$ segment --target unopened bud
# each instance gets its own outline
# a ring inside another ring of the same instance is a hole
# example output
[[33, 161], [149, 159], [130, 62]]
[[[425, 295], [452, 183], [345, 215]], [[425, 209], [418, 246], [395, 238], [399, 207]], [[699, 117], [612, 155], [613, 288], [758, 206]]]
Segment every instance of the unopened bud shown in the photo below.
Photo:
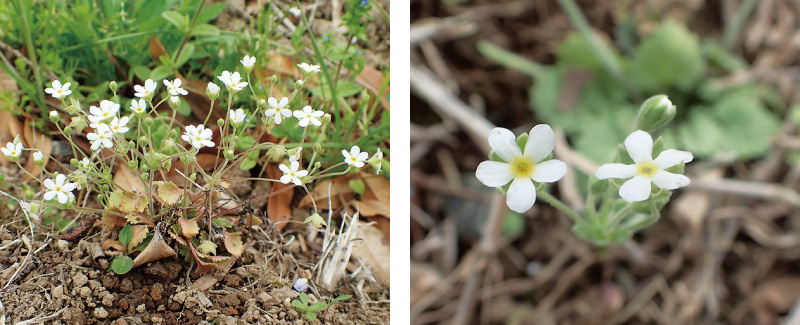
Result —
[[147, 137], [143, 136], [141, 136], [137, 139], [137, 143], [139, 147], [145, 147], [148, 145], [148, 141]]
[[109, 89], [114, 93], [116, 93], [117, 89], [118, 89], [118, 85], [116, 81], [110, 81], [108, 87], [109, 85]]
[[58, 123], [58, 122], [60, 119], [60, 117], [57, 111], [53, 110], [51, 110], [49, 114], [49, 120], [53, 123]]
[[145, 126], [149, 127], [148, 128], [152, 126], [153, 122], [153, 118], [149, 116], [145, 118], [144, 121]]
[[209, 98], [213, 100], [217, 99], [219, 94], [220, 89], [221, 88], [212, 82], [209, 82], [208, 86], [207, 87], [206, 92]]
[[267, 101], [263, 99], [259, 99], [257, 103], [257, 107], [259, 108], [263, 108], [267, 106]]
[[295, 84], [296, 89], [298, 89], [299, 90], [304, 88], [304, 81], [302, 80], [297, 80]]
[[277, 75], [273, 75], [271, 78], [271, 83], [275, 84], [276, 83], [277, 83], [279, 77]]
[[646, 100], [641, 106], [636, 119], [635, 128], [646, 132], [651, 133], [660, 129], [672, 121], [676, 114], [676, 106], [668, 99], [666, 95], [655, 95]]
[[233, 160], [234, 158], [234, 151], [230, 149], [226, 150], [225, 150], [223, 154], [225, 159], [229, 160]]
[[278, 161], [282, 159], [286, 156], [287, 152], [283, 147], [275, 147], [268, 149], [266, 154], [267, 158], [271, 161]]
[[326, 113], [322, 118], [322, 122], [323, 124], [327, 124], [330, 123], [332, 118], [330, 114]]
[[217, 124], [219, 127], [223, 127], [223, 126], [225, 122], [225, 120], [221, 118], [217, 120]]
[[318, 152], [322, 150], [321, 144], [319, 143], [315, 143], [313, 146], [313, 148], [314, 152]]
[[175, 96], [171, 96], [169, 100], [169, 105], [173, 110], [177, 110], [180, 106], [181, 103], [180, 98], [181, 97]]

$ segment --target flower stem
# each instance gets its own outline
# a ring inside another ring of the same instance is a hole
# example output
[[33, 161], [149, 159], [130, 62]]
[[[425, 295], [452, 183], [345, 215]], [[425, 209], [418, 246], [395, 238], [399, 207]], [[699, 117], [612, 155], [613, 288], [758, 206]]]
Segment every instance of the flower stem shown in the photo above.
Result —
[[565, 204], [551, 195], [545, 191], [542, 191], [537, 193], [538, 196], [546, 201], [554, 207], [566, 214], [571, 218], [577, 223], [581, 223], [581, 224], [585, 222], [583, 218], [577, 213], [571, 209]]

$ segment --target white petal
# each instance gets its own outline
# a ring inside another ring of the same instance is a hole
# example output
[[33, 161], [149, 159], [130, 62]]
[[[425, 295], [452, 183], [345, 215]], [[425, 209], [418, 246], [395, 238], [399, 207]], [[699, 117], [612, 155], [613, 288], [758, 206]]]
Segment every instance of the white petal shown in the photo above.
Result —
[[693, 157], [692, 153], [687, 151], [682, 151], [674, 149], [669, 149], [660, 153], [658, 157], [653, 161], [660, 169], [665, 169], [678, 164], [682, 161], [682, 162], [687, 163], [692, 161]]
[[299, 119], [306, 115], [305, 114], [303, 111], [297, 110], [293, 112], [294, 117]]
[[287, 173], [280, 178], [281, 183], [286, 184], [288, 184], [291, 180], [291, 175], [290, 177]]
[[553, 131], [549, 125], [544, 124], [540, 124], [533, 127], [529, 134], [528, 140], [524, 152], [525, 155], [533, 158], [535, 162], [539, 162], [545, 159], [553, 151], [555, 143], [555, 136]]
[[303, 177], [307, 175], [308, 175], [308, 171], [304, 170], [301, 170], [296, 173], [297, 178], [298, 177]]
[[651, 186], [651, 181], [644, 177], [637, 176], [627, 181], [620, 187], [619, 194], [622, 198], [629, 202], [634, 202], [646, 200], [650, 196]]
[[290, 172], [290, 168], [287, 166], [283, 164], [281, 164], [280, 166], [279, 164], [279, 168], [282, 172], [286, 173], [289, 173]]
[[637, 130], [628, 136], [625, 140], [625, 146], [627, 150], [634, 162], [639, 163], [643, 161], [650, 161], [652, 158], [653, 141], [651, 136], [647, 133], [641, 130]]
[[71, 183], [68, 183], [63, 186], [62, 185], [62, 190], [66, 192], [71, 192], [76, 188], [78, 184], [70, 182]]
[[632, 177], [636, 175], [636, 165], [626, 165], [618, 163], [608, 163], [600, 166], [595, 173], [595, 177], [599, 179], [616, 178], [627, 178]]
[[291, 161], [290, 165], [290, 169], [293, 171], [297, 171], [299, 168], [299, 162], [297, 161]]
[[68, 199], [67, 195], [63, 192], [56, 192], [58, 202], [62, 204], [65, 204], [68, 200]]
[[62, 174], [58, 174], [55, 179], [55, 183], [59, 185], [63, 186], [66, 180], [66, 176]]
[[282, 117], [288, 118], [292, 116], [292, 112], [287, 108], [285, 109], [281, 109], [281, 114], [284, 116]]
[[683, 175], [671, 173], [662, 170], [655, 174], [652, 178], [652, 182], [656, 184], [660, 188], [671, 190], [688, 185], [690, 182], [689, 178]]
[[550, 160], [539, 163], [536, 165], [534, 173], [531, 177], [534, 181], [539, 182], [544, 182], [548, 183], [557, 181], [561, 179], [566, 173], [567, 167], [565, 163], [559, 160]]
[[485, 185], [491, 187], [500, 187], [506, 184], [512, 180], [513, 176], [511, 173], [509, 165], [505, 163], [493, 161], [485, 161], [480, 163], [476, 171], [476, 177]]
[[369, 154], [365, 151], [358, 154], [357, 159], [360, 161], [364, 161], [368, 158]]
[[56, 192], [54, 191], [47, 191], [43, 196], [45, 200], [51, 200], [56, 196]]
[[536, 191], [533, 183], [530, 179], [525, 178], [521, 179], [516, 179], [512, 182], [507, 194], [507, 204], [511, 210], [519, 213], [523, 213], [531, 208], [535, 202], [536, 198]]
[[307, 127], [310, 121], [309, 119], [300, 119], [298, 123], [299, 126], [302, 127]]
[[496, 127], [492, 130], [488, 138], [488, 141], [491, 147], [498, 156], [506, 162], [510, 162], [515, 158], [521, 156], [522, 153], [516, 143], [514, 134], [508, 129]]
[[271, 108], [272, 106], [273, 108], [278, 106], [278, 104], [277, 100], [273, 97], [269, 97], [268, 100], [268, 102]]
[[52, 189], [56, 187], [56, 186], [53, 180], [49, 178], [43, 182], [44, 187], [48, 189]]
[[283, 97], [280, 102], [279, 105], [281, 107], [285, 107], [288, 103], [288, 99], [287, 97]]

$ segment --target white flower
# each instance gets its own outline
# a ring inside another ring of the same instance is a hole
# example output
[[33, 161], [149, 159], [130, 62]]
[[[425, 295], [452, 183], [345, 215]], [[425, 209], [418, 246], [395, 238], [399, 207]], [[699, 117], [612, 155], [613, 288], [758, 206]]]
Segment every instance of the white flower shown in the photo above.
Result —
[[96, 124], [109, 119], [115, 116], [119, 109], [120, 105], [108, 100], [101, 100], [100, 107], [94, 106], [90, 106], [90, 113], [93, 114], [87, 117], [92, 123], [89, 127], [97, 128]]
[[80, 162], [79, 160], [79, 164], [81, 168], [88, 169], [91, 164], [91, 162], [88, 158], [84, 157]]
[[95, 133], [91, 132], [87, 134], [87, 138], [91, 143], [91, 149], [94, 151], [98, 150], [102, 146], [106, 148], [113, 148], [113, 143], [111, 139], [112, 134], [109, 129], [107, 125], [103, 124], [106, 128], [97, 128]]
[[318, 118], [322, 117], [325, 113], [321, 111], [317, 111], [313, 110], [311, 106], [306, 106], [301, 110], [297, 110], [293, 112], [294, 117], [299, 119], [298, 125], [302, 127], [306, 127], [310, 123], [317, 126], [321, 126], [321, 122]]
[[297, 64], [297, 66], [306, 72], [309, 73], [311, 72], [316, 73], [320, 72], [320, 66], [318, 65], [310, 65], [304, 62], [305, 63]]
[[144, 99], [139, 99], [138, 101], [134, 99], [131, 103], [131, 105], [130, 109], [138, 116], [142, 116], [146, 111], [147, 105]]
[[300, 8], [296, 7], [293, 7], [288, 9], [288, 12], [295, 17], [299, 17], [302, 12]]
[[40, 151], [35, 151], [32, 155], [33, 160], [37, 163], [41, 163], [43, 160], [43, 153]]
[[20, 157], [21, 153], [22, 153], [23, 147], [21, 143], [18, 143], [8, 142], [5, 148], [0, 148], [0, 150], [5, 156], [9, 158], [16, 158]]
[[376, 176], [380, 171], [383, 158], [383, 152], [378, 149], [376, 153], [369, 159], [368, 163], [374, 167], [376, 172]]
[[523, 153], [517, 143], [514, 135], [510, 130], [503, 128], [494, 128], [490, 133], [488, 140], [493, 150], [503, 162], [493, 161], [483, 161], [476, 170], [476, 176], [484, 185], [492, 187], [501, 187], [512, 182], [507, 192], [507, 204], [511, 210], [522, 213], [531, 208], [536, 201], [536, 186], [533, 182], [556, 182], [566, 174], [566, 164], [558, 160], [544, 160], [552, 153], [555, 143], [555, 136], [549, 125], [541, 124], [533, 127], [529, 134], [527, 142]]
[[368, 158], [368, 152], [361, 152], [359, 146], [353, 146], [349, 152], [342, 150], [342, 153], [345, 158], [344, 162], [355, 167], [360, 168], [365, 165], [364, 161]]
[[193, 125], [186, 126], [184, 135], [182, 135], [182, 139], [186, 141], [191, 144], [194, 148], [199, 149], [204, 146], [209, 147], [214, 147], [215, 143], [209, 139], [212, 139], [213, 133], [211, 129], [205, 129], [204, 125], [193, 126]]
[[242, 63], [248, 73], [252, 71], [257, 58], [249, 56], [245, 56], [240, 62]]
[[671, 173], [664, 170], [681, 162], [687, 163], [693, 160], [693, 156], [690, 152], [671, 149], [663, 151], [656, 158], [652, 160], [653, 142], [652, 137], [644, 131], [638, 130], [628, 136], [624, 142], [626, 148], [634, 163], [633, 165], [626, 165], [618, 163], [611, 163], [600, 166], [594, 176], [599, 179], [616, 178], [631, 178], [620, 187], [619, 194], [623, 199], [629, 202], [643, 201], [649, 198], [651, 193], [651, 182], [660, 188], [670, 190], [690, 184], [689, 178], [683, 175]]
[[210, 99], [214, 100], [218, 97], [220, 89], [220, 87], [212, 82], [209, 82], [207, 87], [206, 92]]
[[285, 173], [279, 180], [284, 184], [288, 184], [290, 181], [299, 186], [303, 184], [300, 178], [308, 175], [308, 171], [304, 170], [299, 170], [299, 162], [295, 160], [290, 162], [290, 166], [286, 166], [285, 164], [281, 164], [278, 168]]
[[68, 82], [62, 85], [59, 80], [54, 80], [52, 83], [52, 88], [45, 88], [45, 92], [52, 95], [52, 97], [57, 98], [63, 98], [71, 94], [73, 92], [69, 89], [71, 85], [71, 82]]
[[182, 83], [182, 79], [176, 78], [172, 83], [168, 80], [163, 80], [163, 83], [169, 92], [172, 96], [184, 95], [184, 96], [188, 94], [188, 92], [182, 88], [181, 87]]
[[154, 94], [157, 84], [152, 79], [146, 79], [144, 87], [137, 85], [134, 86], [134, 90], [137, 92], [134, 95], [139, 98], [144, 98], [151, 99]]
[[57, 197], [59, 203], [64, 204], [68, 202], [70, 195], [73, 190], [77, 188], [78, 184], [70, 182], [66, 182], [66, 176], [62, 174], [57, 174], [55, 178], [55, 182], [51, 179], [46, 179], [43, 183], [47, 190], [44, 195], [44, 200], [51, 200], [56, 197]]
[[[293, 150], [297, 150], [296, 151], [294, 155], [290, 155], [289, 158], [290, 162], [293, 161], [299, 161], [302, 156], [302, 147], [297, 147], [297, 148]], [[291, 154], [291, 151], [290, 152]]]
[[302, 278], [302, 276], [300, 279], [299, 277], [293, 285], [293, 289], [297, 291], [304, 291], [308, 289], [308, 282], [306, 278]]
[[168, 104], [173, 109], [178, 109], [181, 103], [180, 98], [181, 97], [175, 96], [170, 96]]
[[239, 73], [235, 72], [231, 74], [229, 71], [223, 71], [221, 76], [218, 76], [218, 79], [223, 82], [228, 90], [239, 91], [243, 89], [243, 88], [249, 84], [246, 82], [241, 82], [241, 77]]
[[265, 116], [267, 117], [274, 116], [275, 124], [281, 124], [283, 118], [288, 118], [292, 116], [292, 112], [286, 107], [288, 104], [288, 98], [284, 97], [278, 102], [274, 97], [268, 98], [268, 103], [271, 108], [265, 111]]
[[126, 116], [121, 118], [114, 117], [114, 118], [109, 125], [109, 130], [113, 133], [117, 133], [121, 134], [125, 133], [129, 131], [129, 129], [127, 125], [129, 121], [129, 117]]
[[229, 112], [229, 116], [232, 124], [236, 126], [237, 126], [244, 122], [245, 118], [245, 114], [243, 110], [244, 109], [238, 108], [240, 109], [232, 110]]

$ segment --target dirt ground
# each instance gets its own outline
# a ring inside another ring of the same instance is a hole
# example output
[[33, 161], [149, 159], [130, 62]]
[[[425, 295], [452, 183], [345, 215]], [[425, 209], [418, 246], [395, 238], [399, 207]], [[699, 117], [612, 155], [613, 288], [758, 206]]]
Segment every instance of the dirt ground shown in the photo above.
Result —
[[[517, 237], [503, 237], [487, 250], [482, 235], [495, 191], [477, 182], [474, 169], [487, 155], [461, 120], [432, 107], [433, 100], [412, 91], [411, 206], [411, 315], [413, 324], [453, 323], [508, 324], [773, 324], [800, 320], [800, 273], [798, 269], [800, 217], [798, 166], [788, 165], [784, 159], [791, 148], [782, 143], [797, 140], [797, 127], [787, 119], [774, 150], [761, 160], [732, 163], [702, 163], [687, 170], [692, 179], [731, 179], [749, 182], [741, 194], [686, 189], [667, 206], [660, 221], [625, 244], [600, 248], [579, 240], [570, 230], [573, 223], [547, 204], [537, 204], [525, 214], [524, 224], [506, 225], [521, 231]], [[417, 1], [412, 1], [412, 65], [430, 72], [461, 104], [501, 127], [527, 129], [540, 122], [529, 106], [530, 77], [492, 63], [476, 50], [477, 41], [485, 40], [542, 64], [553, 64], [556, 46], [574, 29], [556, 1]], [[796, 26], [800, 10], [789, 3], [758, 2], [743, 29], [735, 51], [753, 66], [743, 74], [778, 89], [786, 106], [796, 103], [798, 80], [791, 71], [797, 69], [798, 53], [781, 43], [797, 35], [793, 28], [783, 29], [778, 26]], [[720, 38], [741, 1], [598, 1], [576, 1], [591, 25], [607, 39], [614, 39], [615, 27], [622, 16], [644, 22], [671, 17], [703, 37]], [[791, 202], [761, 191], [762, 184], [793, 198]], [[653, 24], [642, 23], [635, 27], [640, 35], [652, 30]]]
[[[110, 256], [100, 248], [101, 236], [97, 228], [89, 227], [95, 220], [85, 216], [77, 222], [82, 230], [72, 234], [63, 234], [46, 227], [37, 228], [34, 239], [16, 211], [0, 210], [0, 286], [0, 324], [33, 323], [64, 324], [379, 324], [388, 324], [390, 292], [387, 281], [376, 280], [369, 272], [357, 271], [356, 263], [348, 267], [348, 273], [356, 276], [346, 276], [335, 292], [309, 291], [310, 304], [348, 294], [354, 297], [334, 304], [313, 322], [300, 315], [290, 303], [300, 295], [291, 286], [298, 277], [305, 277], [313, 282], [313, 268], [319, 259], [323, 236], [309, 236], [310, 230], [301, 221], [311, 212], [302, 208], [294, 209], [294, 216], [285, 229], [278, 231], [265, 215], [266, 200], [253, 203], [255, 214], [266, 223], [249, 229], [248, 248], [227, 274], [219, 274], [219, 281], [207, 290], [198, 290], [192, 286], [198, 279], [190, 262], [184, 262], [178, 257], [164, 259], [135, 268], [125, 275], [117, 275], [109, 271]], [[367, 31], [374, 43], [360, 42], [370, 67], [380, 69], [388, 68], [389, 59], [389, 26], [387, 21], [377, 17]], [[229, 29], [240, 28], [247, 16], [258, 12], [257, 1], [231, 1], [229, 8], [214, 24]], [[269, 193], [270, 187], [254, 182], [234, 184], [242, 200], [251, 199]], [[325, 32], [333, 25], [330, 5], [315, 8], [314, 32]], [[11, 164], [2, 168], [7, 181], [18, 181], [23, 174]], [[291, 205], [296, 208], [305, 194], [298, 190]], [[379, 1], [388, 12], [388, 1]], [[280, 2], [280, 8], [294, 3]], [[381, 224], [388, 230], [388, 219]], [[70, 157], [57, 157], [66, 162]], [[30, 250], [32, 258], [26, 260]]]

